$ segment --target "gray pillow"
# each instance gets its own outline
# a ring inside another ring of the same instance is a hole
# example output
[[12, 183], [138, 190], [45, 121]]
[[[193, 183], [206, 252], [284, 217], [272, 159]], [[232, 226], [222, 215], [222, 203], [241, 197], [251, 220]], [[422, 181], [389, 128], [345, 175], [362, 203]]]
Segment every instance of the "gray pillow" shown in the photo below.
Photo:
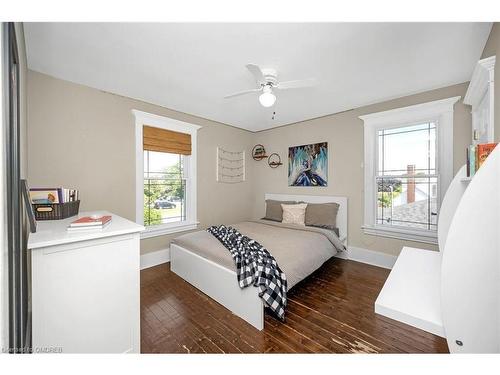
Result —
[[308, 226], [312, 226], [324, 228], [328, 229], [332, 229], [337, 228], [336, 219], [339, 207], [339, 204], [333, 202], [329, 203], [325, 203], [319, 204], [310, 203], [307, 205], [305, 217], [305, 224]]
[[270, 200], [266, 200], [266, 214], [264, 218], [264, 219], [281, 222], [283, 218], [283, 211], [281, 205], [282, 204], [294, 204], [297, 202], [293, 201], [284, 201]]

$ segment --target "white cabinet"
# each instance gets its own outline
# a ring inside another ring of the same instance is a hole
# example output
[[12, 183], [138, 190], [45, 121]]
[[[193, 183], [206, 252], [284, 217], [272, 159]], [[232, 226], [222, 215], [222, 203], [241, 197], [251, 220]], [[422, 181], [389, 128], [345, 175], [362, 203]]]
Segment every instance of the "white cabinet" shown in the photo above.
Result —
[[[140, 348], [140, 233], [143, 227], [113, 214], [112, 222], [103, 230], [72, 233], [66, 231], [67, 226], [75, 217], [59, 221], [39, 222], [37, 232], [30, 235], [28, 246], [31, 250], [32, 290], [32, 346], [34, 352], [53, 351], [67, 353], [122, 353], [127, 352], [138, 353]], [[80, 217], [96, 213], [82, 213]]]

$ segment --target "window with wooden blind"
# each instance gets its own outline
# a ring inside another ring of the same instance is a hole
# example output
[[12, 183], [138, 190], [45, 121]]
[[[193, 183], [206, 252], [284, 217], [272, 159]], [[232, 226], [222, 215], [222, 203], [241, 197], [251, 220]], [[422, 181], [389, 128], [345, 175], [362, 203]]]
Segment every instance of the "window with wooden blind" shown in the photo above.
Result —
[[137, 157], [136, 166], [137, 171], [136, 192], [137, 199], [136, 206], [136, 220], [147, 228], [141, 237], [146, 238], [186, 230], [195, 229], [197, 224], [196, 217], [196, 134], [199, 126], [139, 111], [133, 111], [136, 118], [136, 153]]

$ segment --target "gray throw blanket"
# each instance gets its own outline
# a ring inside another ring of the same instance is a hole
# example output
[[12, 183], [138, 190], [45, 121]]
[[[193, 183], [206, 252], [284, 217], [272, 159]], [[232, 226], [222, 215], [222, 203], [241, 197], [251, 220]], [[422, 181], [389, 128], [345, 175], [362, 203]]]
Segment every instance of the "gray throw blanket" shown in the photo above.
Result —
[[222, 225], [209, 227], [207, 231], [217, 238], [230, 252], [236, 265], [237, 272], [237, 277], [240, 289], [252, 285], [259, 288], [259, 296], [270, 309], [282, 320], [284, 319], [285, 310], [287, 302], [287, 282], [285, 274], [279, 267], [275, 259], [262, 245], [246, 236], [243, 235], [234, 228]]

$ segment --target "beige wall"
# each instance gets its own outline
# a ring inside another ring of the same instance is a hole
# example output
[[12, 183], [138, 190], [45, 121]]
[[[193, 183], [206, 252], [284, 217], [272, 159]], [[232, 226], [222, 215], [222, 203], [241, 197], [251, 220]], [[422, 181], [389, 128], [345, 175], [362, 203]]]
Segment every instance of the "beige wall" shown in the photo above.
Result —
[[[28, 107], [29, 156], [28, 172], [30, 186], [61, 186], [78, 188], [81, 193], [81, 210], [107, 210], [135, 221], [135, 120], [131, 110], [136, 109], [188, 122], [202, 126], [198, 134], [198, 218], [201, 229], [211, 224], [236, 222], [250, 218], [252, 200], [252, 168], [247, 171], [247, 182], [240, 184], [220, 184], [215, 181], [216, 146], [222, 146], [234, 150], [242, 149], [251, 150], [253, 134], [249, 132], [139, 101], [61, 80], [29, 70], [28, 81], [29, 98]], [[143, 253], [168, 247], [170, 235], [140, 241]]]
[[[349, 245], [397, 255], [403, 244], [429, 248], [434, 246], [364, 235], [361, 230], [363, 207], [363, 125], [358, 116], [366, 114], [459, 95], [463, 97], [467, 87], [466, 83], [394, 100], [258, 133], [253, 133], [128, 98], [111, 94], [30, 71], [28, 77], [28, 130], [29, 162], [28, 169], [29, 183], [33, 186], [66, 186], [80, 189], [82, 198], [82, 210], [105, 209], [130, 219], [135, 220], [135, 161], [134, 120], [131, 110], [137, 109], [201, 125], [198, 140], [198, 216], [202, 229], [212, 224], [237, 222], [245, 219], [262, 217], [264, 208], [263, 200], [265, 192], [278, 193], [341, 195], [349, 197]], [[289, 145], [329, 141], [329, 186], [325, 188], [288, 188], [286, 158]], [[241, 184], [220, 184], [215, 181], [215, 167], [216, 149], [218, 145], [247, 151], [247, 181]], [[470, 110], [460, 102], [455, 105], [454, 134], [454, 166], [455, 172], [464, 162], [465, 148], [470, 142], [471, 123]], [[270, 169], [265, 161], [257, 162], [248, 157], [255, 142], [264, 144], [268, 152], [279, 152], [285, 164], [277, 169]], [[142, 253], [166, 248], [172, 236], [162, 236], [141, 241]]]
[[494, 133], [496, 142], [500, 142], [500, 23], [494, 23], [488, 39], [482, 54], [481, 59], [486, 58], [495, 55], [497, 56], [495, 71], [495, 100], [494, 98], [495, 126]]
[[[291, 125], [256, 133], [255, 143], [263, 143], [268, 153], [276, 152], [280, 154], [284, 165], [275, 169], [268, 168], [266, 161], [254, 162], [256, 169], [255, 174], [259, 183], [254, 185], [254, 216], [262, 217], [264, 213], [263, 199], [266, 192], [276, 193], [347, 196], [349, 200], [348, 219], [349, 245], [378, 251], [391, 254], [398, 254], [403, 245], [435, 249], [433, 245], [418, 244], [363, 234], [361, 227], [363, 218], [363, 192], [364, 182], [362, 162], [364, 158], [363, 123], [357, 116], [455, 96], [464, 97], [468, 83], [453, 86], [393, 100]], [[319, 142], [328, 141], [329, 154], [328, 187], [323, 188], [287, 187], [287, 155], [289, 146]], [[471, 126], [470, 107], [463, 104], [461, 99], [455, 106], [454, 119], [454, 172], [465, 163], [465, 149], [470, 142]]]

